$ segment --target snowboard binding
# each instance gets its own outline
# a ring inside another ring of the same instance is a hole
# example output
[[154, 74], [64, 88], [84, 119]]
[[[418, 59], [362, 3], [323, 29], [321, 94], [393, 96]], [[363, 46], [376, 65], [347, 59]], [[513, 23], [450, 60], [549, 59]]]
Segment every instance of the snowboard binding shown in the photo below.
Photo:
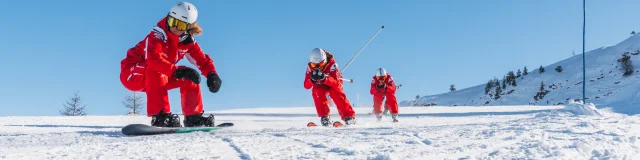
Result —
[[160, 127], [182, 127], [182, 125], [180, 123], [180, 117], [176, 114], [168, 113], [164, 113], [162, 110], [161, 112], [157, 114], [152, 116], [151, 125], [151, 126]]

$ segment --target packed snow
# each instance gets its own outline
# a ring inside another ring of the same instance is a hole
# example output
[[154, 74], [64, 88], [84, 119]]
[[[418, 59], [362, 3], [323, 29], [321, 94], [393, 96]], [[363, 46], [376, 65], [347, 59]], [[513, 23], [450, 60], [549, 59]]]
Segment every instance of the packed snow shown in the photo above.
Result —
[[[578, 54], [553, 64], [543, 66], [545, 72], [539, 73], [540, 66], [526, 66], [529, 74], [515, 78], [516, 86], [508, 85], [501, 89], [500, 97], [496, 98], [496, 87], [490, 88], [489, 92], [485, 94], [485, 88], [489, 79], [478, 81], [478, 85], [450, 92], [433, 95], [423, 96], [418, 99], [403, 100], [399, 105], [403, 106], [423, 106], [427, 105], [448, 106], [493, 106], [516, 105], [559, 105], [570, 104], [572, 99], [582, 99], [583, 63], [582, 54]], [[635, 34], [613, 46], [598, 48], [585, 53], [586, 69], [586, 102], [592, 103], [599, 108], [607, 108], [616, 112], [631, 115], [640, 113], [640, 76], [640, 34]], [[631, 72], [630, 76], [624, 76], [625, 71], [623, 63], [617, 60], [622, 58], [624, 53], [629, 56]], [[534, 97], [540, 90], [541, 83], [544, 83], [544, 91], [549, 91], [537, 101]], [[517, 74], [518, 69], [524, 72], [524, 66], [517, 68], [504, 70], [505, 76], [510, 70]], [[503, 75], [494, 75], [502, 85]], [[555, 68], [559, 66], [563, 69], [558, 72]]]
[[[120, 133], [121, 126], [133, 123], [149, 124], [150, 118], [143, 116], [82, 116], [70, 117], [58, 116], [24, 117], [20, 116], [0, 117], [0, 159], [187, 159], [373, 159], [377, 160], [398, 159], [640, 159], [639, 139], [640, 135], [640, 124], [639, 117], [599, 110], [591, 104], [574, 104], [564, 106], [488, 106], [454, 107], [400, 107], [400, 123], [392, 123], [389, 116], [378, 123], [370, 113], [371, 107], [356, 108], [358, 124], [344, 128], [307, 128], [306, 123], [312, 121], [319, 123], [319, 118], [315, 116], [315, 109], [311, 107], [291, 108], [259, 108], [213, 111], [218, 123], [233, 122], [236, 126], [209, 133], [203, 132], [146, 136], [125, 136]], [[335, 113], [331, 119], [339, 120]]]

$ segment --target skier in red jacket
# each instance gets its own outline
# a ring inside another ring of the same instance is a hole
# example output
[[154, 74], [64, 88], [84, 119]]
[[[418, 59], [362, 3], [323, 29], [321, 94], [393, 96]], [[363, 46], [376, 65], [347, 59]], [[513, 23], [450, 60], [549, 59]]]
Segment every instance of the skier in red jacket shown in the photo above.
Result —
[[374, 104], [373, 106], [374, 110], [374, 114], [377, 118], [379, 122], [382, 117], [383, 108], [382, 107], [383, 101], [386, 97], [385, 108], [389, 107], [388, 108], [392, 116], [393, 122], [398, 122], [397, 115], [398, 117], [398, 103], [395, 94], [397, 88], [394, 81], [392, 76], [383, 68], [378, 68], [374, 77], [371, 83], [370, 93], [373, 97]]
[[314, 48], [310, 54], [310, 61], [307, 68], [305, 76], [304, 85], [305, 90], [312, 89], [312, 95], [318, 116], [321, 117], [321, 122], [323, 126], [328, 126], [330, 122], [330, 109], [328, 104], [327, 95], [332, 99], [338, 110], [338, 112], [342, 120], [344, 120], [347, 125], [355, 124], [355, 113], [343, 90], [343, 81], [341, 80], [342, 76], [338, 68], [338, 65], [330, 52], [320, 48]]
[[207, 78], [206, 83], [212, 93], [217, 93], [221, 85], [221, 81], [211, 58], [203, 52], [193, 36], [201, 34], [202, 30], [196, 23], [198, 12], [193, 4], [186, 2], [180, 2], [173, 6], [165, 17], [161, 19], [145, 38], [129, 49], [126, 56], [121, 62], [120, 80], [124, 87], [132, 91], [145, 92], [147, 96], [147, 115], [152, 117], [151, 125], [162, 127], [181, 127], [179, 115], [171, 113], [168, 95], [170, 89], [180, 88], [182, 113], [185, 117], [184, 122], [184, 127], [201, 126], [214, 126], [214, 116], [203, 117], [203, 107], [201, 91], [199, 86], [200, 82], [200, 75], [195, 69], [184, 66], [176, 66], [177, 62], [185, 57]]

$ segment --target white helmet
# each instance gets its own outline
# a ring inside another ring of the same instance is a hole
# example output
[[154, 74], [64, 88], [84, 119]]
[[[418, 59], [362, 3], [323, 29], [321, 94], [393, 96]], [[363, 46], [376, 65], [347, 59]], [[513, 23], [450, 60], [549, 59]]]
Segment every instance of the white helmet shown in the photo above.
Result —
[[310, 53], [310, 62], [315, 63], [325, 62], [326, 63], [327, 56], [324, 50], [320, 48], [314, 48]]
[[378, 77], [385, 76], [387, 75], [387, 71], [383, 68], [378, 68], [376, 71], [376, 72], [375, 76]]
[[179, 20], [192, 24], [197, 21], [198, 13], [196, 7], [192, 4], [188, 2], [179, 2], [170, 9], [169, 15]]

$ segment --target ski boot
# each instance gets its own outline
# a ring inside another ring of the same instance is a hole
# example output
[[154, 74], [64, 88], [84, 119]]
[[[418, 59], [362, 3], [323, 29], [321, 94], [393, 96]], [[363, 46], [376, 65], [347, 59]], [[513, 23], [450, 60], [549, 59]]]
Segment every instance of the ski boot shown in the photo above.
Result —
[[392, 118], [394, 123], [397, 123], [398, 121], [397, 117], [398, 119], [398, 114], [392, 114]]
[[346, 125], [352, 125], [356, 123], [356, 119], [353, 117], [346, 117], [344, 121], [345, 121]]
[[330, 125], [330, 121], [331, 123], [329, 116], [325, 116], [321, 117], [321, 122], [322, 126], [326, 126], [325, 127]]
[[152, 116], [151, 125], [157, 127], [182, 127], [180, 123], [180, 117], [176, 114], [169, 113], [165, 113], [161, 111], [161, 112], [157, 114]]
[[380, 122], [382, 119], [382, 114], [377, 114], [379, 115], [376, 115], [377, 122]]
[[214, 125], [215, 119], [213, 114], [211, 114], [207, 117], [202, 117], [203, 113], [199, 113], [201, 114], [189, 115], [191, 116], [185, 116], [184, 125], [186, 127], [214, 127]]

